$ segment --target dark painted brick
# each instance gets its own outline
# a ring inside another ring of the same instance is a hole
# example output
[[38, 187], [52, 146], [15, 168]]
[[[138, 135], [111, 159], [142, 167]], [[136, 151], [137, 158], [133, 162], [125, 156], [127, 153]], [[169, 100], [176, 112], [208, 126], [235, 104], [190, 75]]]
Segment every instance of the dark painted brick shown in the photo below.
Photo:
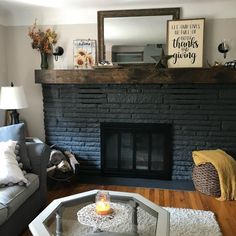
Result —
[[152, 109], [157, 109], [157, 107], [165, 106], [166, 108], [166, 105], [158, 104], [120, 104], [120, 108], [129, 109], [141, 109], [146, 108], [144, 109], [149, 109], [154, 110]]
[[210, 131], [209, 134], [211, 136], [219, 136], [232, 137], [236, 137], [236, 132], [232, 130], [221, 130], [223, 131], [219, 130], [221, 131], [216, 132], [218, 131]]
[[172, 104], [174, 105], [170, 105], [170, 109], [173, 110], [197, 110], [199, 109], [199, 105], [190, 105], [182, 104], [180, 105], [176, 104]]
[[117, 119], [115, 120], [120, 119], [127, 119], [131, 118], [131, 114], [125, 114], [115, 113], [111, 114], [113, 113], [109, 113], [107, 114], [97, 114], [96, 116], [99, 118], [108, 118]]
[[232, 121], [223, 121], [222, 124], [222, 129], [225, 130], [236, 130], [236, 119], [233, 120], [235, 121], [230, 122]]
[[135, 103], [140, 104], [138, 103], [145, 104], [150, 104], [150, 103], [154, 104], [161, 103], [162, 99], [162, 98], [154, 94], [126, 94], [124, 97], [124, 94], [116, 94], [110, 95], [109, 93], [108, 98], [108, 102], [111, 103], [129, 103], [133, 104]]
[[89, 142], [93, 143], [98, 142], [100, 143], [100, 138], [92, 137], [72, 137], [73, 142], [74, 141], [81, 142]]
[[214, 126], [218, 126], [218, 128], [221, 124], [221, 122], [219, 121], [213, 121], [203, 120], [199, 120], [193, 118], [193, 116], [191, 120], [191, 118], [186, 120], [174, 120], [175, 125], [176, 124], [180, 124], [184, 127], [185, 126], [187, 127], [189, 125], [198, 127], [199, 126], [208, 126], [206, 127], [212, 126], [210, 127]]
[[193, 131], [213, 131], [218, 130], [220, 129], [220, 125], [216, 126], [205, 126], [207, 125], [201, 126], [196, 124], [194, 125], [190, 125], [192, 124], [184, 126], [184, 123], [181, 123], [181, 126], [177, 126], [181, 128], [180, 129], [184, 130]]
[[230, 105], [226, 104], [217, 104], [213, 105], [211, 104], [207, 104], [205, 105], [200, 105], [200, 110], [208, 110], [219, 111], [220, 109], [220, 112], [229, 111], [233, 110], [235, 107], [235, 105], [233, 104]]
[[79, 156], [82, 157], [86, 158], [84, 157], [89, 158], [96, 158], [100, 157], [100, 152], [95, 152], [95, 151], [93, 152], [89, 151], [91, 152], [87, 151], [80, 151], [80, 150], [79, 148], [74, 146], [72, 150], [76, 151], [75, 152], [79, 151]]
[[81, 164], [81, 171], [89, 173], [99, 173], [101, 161], [100, 158], [100, 122], [168, 123], [172, 124], [173, 138], [173, 159], [172, 178], [184, 180], [191, 179], [192, 167], [192, 151], [196, 150], [222, 148], [223, 150], [228, 151], [236, 156], [236, 86], [232, 85], [173, 84], [163, 85], [153, 85], [149, 84], [139, 85], [130, 85], [126, 84], [118, 85], [106, 84], [108, 85], [43, 85], [44, 107], [44, 113], [46, 140], [49, 144], [55, 144], [63, 150], [71, 150], [75, 153]]
[[110, 109], [110, 112], [113, 113], [120, 113], [124, 114], [131, 113], [137, 114], [135, 113], [140, 114], [146, 114], [155, 113], [159, 113], [159, 111], [157, 109], [153, 110], [149, 109], [151, 108], [143, 109], [145, 108], [141, 109], [127, 109], [122, 108], [118, 109]]
[[219, 96], [221, 97], [219, 98], [228, 99], [236, 99], [236, 94], [235, 89], [228, 89], [226, 90], [220, 90]]
[[100, 161], [99, 161], [95, 159], [94, 160], [92, 159], [89, 160], [85, 159], [79, 157], [79, 161], [82, 166], [87, 166], [85, 167], [100, 165]]

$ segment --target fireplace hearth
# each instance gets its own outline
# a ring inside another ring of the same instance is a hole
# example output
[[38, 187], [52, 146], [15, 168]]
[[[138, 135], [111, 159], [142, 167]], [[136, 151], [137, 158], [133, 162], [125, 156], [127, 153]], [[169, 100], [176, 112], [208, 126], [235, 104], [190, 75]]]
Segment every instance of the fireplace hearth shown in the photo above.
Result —
[[165, 124], [127, 123], [101, 123], [101, 170], [103, 175], [110, 176], [135, 177], [138, 178], [150, 178], [163, 179], [167, 180], [171, 179], [172, 160], [171, 153], [171, 125]]

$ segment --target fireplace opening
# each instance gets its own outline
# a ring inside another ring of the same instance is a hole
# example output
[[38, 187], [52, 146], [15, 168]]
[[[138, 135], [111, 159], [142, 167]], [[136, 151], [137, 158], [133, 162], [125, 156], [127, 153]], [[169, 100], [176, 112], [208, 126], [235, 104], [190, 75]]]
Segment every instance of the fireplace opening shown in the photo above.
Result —
[[171, 124], [161, 124], [131, 123], [101, 123], [101, 170], [103, 175], [112, 176], [146, 178], [154, 178], [166, 180], [170, 180], [171, 178], [172, 163], [171, 148]]

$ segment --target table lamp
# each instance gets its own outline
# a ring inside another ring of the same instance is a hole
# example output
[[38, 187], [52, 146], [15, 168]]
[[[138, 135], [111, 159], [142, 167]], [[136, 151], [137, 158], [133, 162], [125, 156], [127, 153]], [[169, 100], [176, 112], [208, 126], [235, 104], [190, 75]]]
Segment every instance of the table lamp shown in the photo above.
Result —
[[27, 108], [28, 107], [28, 103], [27, 103], [23, 87], [21, 86], [13, 86], [13, 83], [11, 83], [11, 86], [7, 87], [3, 87], [1, 88], [0, 103], [0, 109], [3, 109], [12, 111], [10, 115], [11, 119], [11, 124], [18, 124], [19, 122], [19, 114], [17, 111], [17, 109]]

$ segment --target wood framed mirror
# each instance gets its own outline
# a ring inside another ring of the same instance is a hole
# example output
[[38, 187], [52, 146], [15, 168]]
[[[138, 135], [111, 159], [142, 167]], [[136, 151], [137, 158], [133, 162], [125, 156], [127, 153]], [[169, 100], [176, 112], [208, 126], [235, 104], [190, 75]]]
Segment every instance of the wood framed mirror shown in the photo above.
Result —
[[180, 18], [180, 8], [158, 8], [156, 9], [147, 9], [125, 10], [102, 11], [98, 11], [97, 15], [98, 25], [98, 62], [106, 61], [113, 62], [122, 62], [126, 64], [129, 63], [155, 63], [154, 54], [144, 60], [146, 53], [145, 51], [158, 51], [162, 50], [164, 44], [166, 44], [166, 28], [167, 20], [175, 20]]

